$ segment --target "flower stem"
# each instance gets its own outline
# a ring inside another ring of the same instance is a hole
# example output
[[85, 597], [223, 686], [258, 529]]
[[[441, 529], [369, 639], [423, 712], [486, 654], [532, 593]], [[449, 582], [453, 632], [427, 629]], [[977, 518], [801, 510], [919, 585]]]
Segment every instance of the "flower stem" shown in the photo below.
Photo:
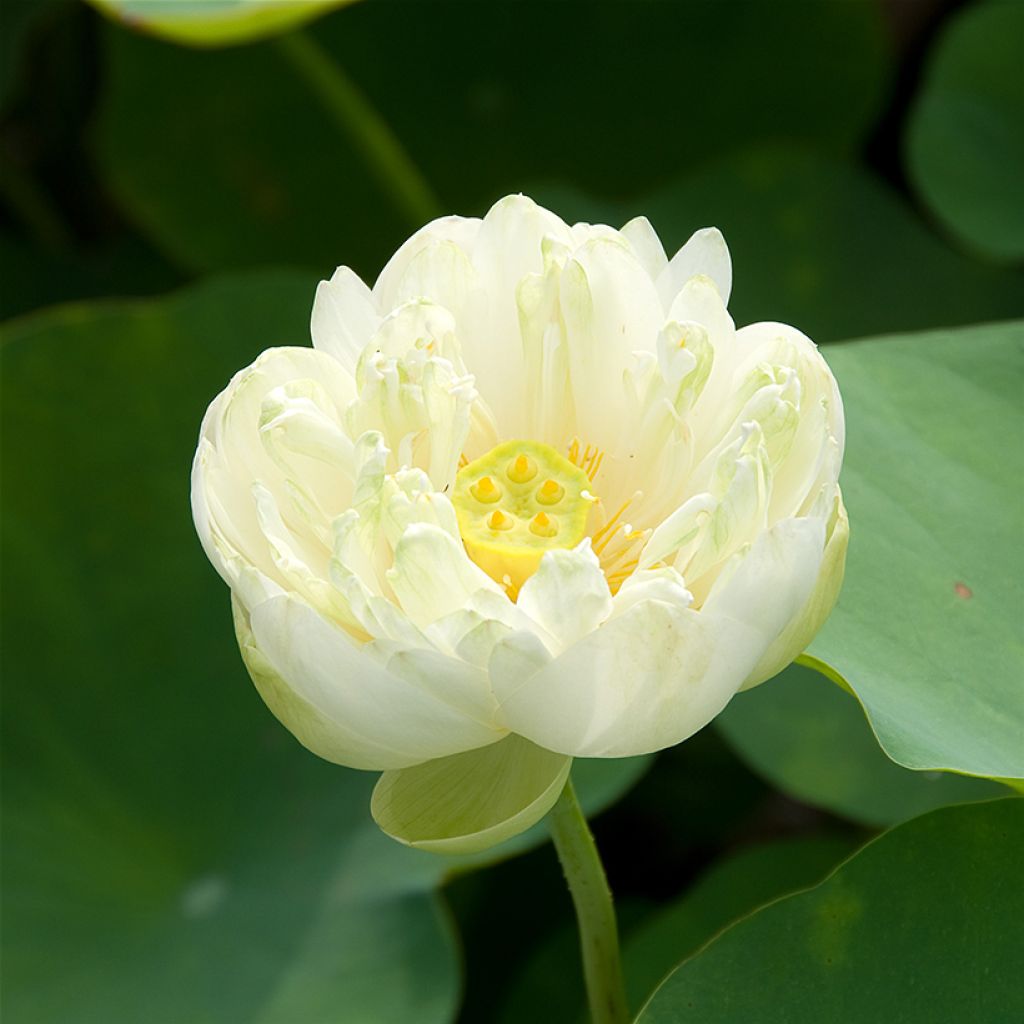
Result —
[[550, 815], [550, 825], [555, 845], [572, 897], [577, 917], [587, 994], [593, 1024], [626, 1024], [629, 1016], [624, 992], [614, 905], [603, 867], [593, 838], [569, 778]]
[[396, 205], [415, 227], [440, 215], [440, 205], [430, 186], [388, 125], [338, 63], [306, 32], [297, 30], [279, 36], [276, 43], [296, 71], [317, 95], [336, 124], [354, 143], [378, 182], [391, 196]]

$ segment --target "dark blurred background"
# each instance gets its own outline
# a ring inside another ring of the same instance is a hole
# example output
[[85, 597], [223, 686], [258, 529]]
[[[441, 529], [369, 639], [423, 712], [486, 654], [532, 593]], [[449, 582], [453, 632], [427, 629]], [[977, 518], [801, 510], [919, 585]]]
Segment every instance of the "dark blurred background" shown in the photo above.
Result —
[[[280, 961], [295, 958], [312, 973], [310, 909], [341, 900], [358, 947], [394, 949], [440, 978], [456, 970], [439, 950], [458, 945], [430, 884], [407, 883], [423, 860], [404, 861], [373, 894], [409, 894], [353, 912], [336, 862], [366, 826], [370, 778], [317, 763], [272, 722], [248, 686], [231, 637], [226, 596], [194, 542], [187, 507], [188, 467], [202, 409], [231, 373], [268, 344], [304, 344], [314, 283], [344, 262], [370, 280], [413, 228], [275, 41], [198, 51], [125, 30], [76, 0], [3, 0], [0, 90], [0, 309], [17, 338], [5, 383], [4, 488], [25, 498], [5, 523], [5, 774], [7, 955], [22, 1021], [280, 1021], [252, 1010]], [[981, 89], [992, 102], [965, 137], [932, 93], [1009, 45], [1002, 31], [937, 65], [950, 30], [993, 5], [944, 0], [658, 3], [403, 3], [369, 0], [331, 12], [306, 28], [386, 120], [449, 212], [478, 215], [503, 194], [523, 190], [567, 218], [618, 223], [646, 213], [671, 253], [695, 228], [716, 223], [733, 249], [735, 320], [789, 320], [820, 342], [1024, 316], [1021, 224], [982, 207], [1012, 190], [1021, 126], [1005, 131], [1009, 65]], [[809, 792], [786, 784], [756, 752], [758, 727], [735, 715], [660, 758], [634, 791], [595, 824], [627, 926], [682, 891], [708, 867], [768, 841], [775, 853], [749, 870], [782, 873], [760, 891], [739, 868], [718, 883], [735, 913], [814, 879], [877, 829], [935, 804], [992, 792], [984, 782], [937, 792], [880, 754], [856, 705], [837, 690], [800, 705], [807, 723], [833, 722], [806, 757]], [[467, 970], [460, 1021], [571, 1021], [581, 1005], [569, 904], [550, 847], [447, 884]], [[201, 284], [183, 304], [122, 306], [112, 300], [161, 295]], [[442, 1019], [460, 987], [449, 978], [418, 1020]], [[689, 925], [695, 946], [729, 918], [697, 910]], [[990, 181], [970, 173], [971, 146], [989, 149]], [[807, 681], [794, 669], [768, 699], [782, 701]], [[367, 961], [367, 990], [400, 983]], [[318, 923], [317, 941], [340, 950], [344, 939]], [[850, 753], [844, 766], [829, 758], [838, 742]], [[31, 316], [58, 303], [99, 302]]]

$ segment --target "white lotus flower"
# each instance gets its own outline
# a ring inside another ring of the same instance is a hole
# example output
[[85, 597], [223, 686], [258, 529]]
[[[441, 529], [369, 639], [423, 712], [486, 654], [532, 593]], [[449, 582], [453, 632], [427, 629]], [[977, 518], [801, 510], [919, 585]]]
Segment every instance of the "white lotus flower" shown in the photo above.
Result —
[[736, 330], [726, 310], [732, 273], [728, 251], [717, 229], [699, 230], [670, 261], [644, 217], [621, 228], [566, 223], [523, 196], [499, 201], [482, 220], [448, 216], [426, 226], [399, 248], [371, 290], [345, 266], [318, 287], [311, 323], [313, 348], [272, 348], [235, 376], [204, 417], [191, 483], [195, 523], [207, 554], [232, 591], [238, 640], [251, 676], [270, 709], [308, 748], [331, 762], [384, 772], [374, 794], [373, 813], [385, 831], [410, 844], [445, 850], [481, 849], [531, 825], [551, 807], [575, 757], [619, 757], [659, 750], [685, 739], [717, 716], [736, 692], [773, 676], [802, 651], [830, 611], [840, 587], [848, 530], [837, 480], [845, 441], [842, 405], [834, 379], [813, 343], [793, 327], [764, 322]]

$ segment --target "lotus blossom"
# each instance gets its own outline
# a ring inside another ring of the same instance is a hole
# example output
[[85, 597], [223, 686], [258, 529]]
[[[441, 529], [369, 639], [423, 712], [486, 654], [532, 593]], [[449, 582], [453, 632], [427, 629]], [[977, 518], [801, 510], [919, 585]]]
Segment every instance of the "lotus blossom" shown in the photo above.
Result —
[[698, 230], [670, 260], [643, 216], [621, 227], [567, 223], [522, 195], [499, 201], [483, 219], [445, 216], [416, 232], [392, 257], [371, 289], [345, 266], [317, 288], [311, 321], [312, 347], [271, 348], [232, 379], [204, 416], [192, 477], [193, 517], [206, 554], [231, 589], [236, 633], [248, 672], [271, 711], [311, 751], [342, 766], [383, 772], [372, 799], [373, 815], [385, 831], [406, 843], [449, 852], [484, 848], [530, 826], [552, 807], [575, 757], [626, 757], [678, 744], [713, 719], [737, 692], [774, 676], [803, 650], [829, 613], [841, 584], [848, 530], [838, 482], [844, 443], [843, 408], [835, 380], [812, 341], [780, 322], [735, 328], [726, 308], [732, 279], [729, 252], [717, 229]]

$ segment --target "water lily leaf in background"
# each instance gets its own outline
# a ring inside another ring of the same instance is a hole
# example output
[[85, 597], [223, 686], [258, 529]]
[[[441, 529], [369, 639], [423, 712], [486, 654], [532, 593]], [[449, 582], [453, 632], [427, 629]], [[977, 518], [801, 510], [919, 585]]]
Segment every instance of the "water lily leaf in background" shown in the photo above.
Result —
[[856, 699], [810, 668], [795, 664], [769, 683], [738, 695], [715, 721], [715, 726], [747, 764], [780, 790], [800, 800], [871, 826], [891, 825], [942, 805], [995, 798], [1008, 792], [1001, 784], [943, 772], [914, 772], [895, 764], [880, 748]]
[[1024, 259], [1024, 204], [1021, 200], [1024, 161], [1024, 5], [1002, 0], [966, 8], [954, 18], [934, 51], [920, 94], [912, 109], [906, 137], [906, 159], [912, 183], [941, 222], [968, 247], [998, 260], [1017, 261]]
[[96, 7], [115, 20], [134, 30], [150, 33], [178, 43], [202, 47], [214, 47], [248, 42], [294, 28], [352, 0], [88, 0]]
[[1020, 400], [1024, 378], [1024, 321], [964, 329], [879, 338], [832, 347], [826, 352], [845, 399], [848, 446], [842, 481], [852, 527], [845, 583], [835, 610], [809, 651], [843, 677], [864, 706], [879, 741], [894, 761], [914, 769], [947, 769], [966, 774], [1011, 779], [1024, 778], [1024, 642], [1020, 582], [1024, 575], [1024, 546], [1020, 542], [1024, 476], [1024, 412]]
[[[743, 849], [713, 865], [677, 900], [653, 912], [646, 906], [638, 924], [630, 926], [629, 918], [642, 911], [627, 904], [619, 907], [623, 933], [623, 963], [628, 1005], [638, 1009], [661, 981], [684, 958], [692, 954], [727, 925], [772, 900], [817, 883], [852, 850], [854, 839], [821, 835], [811, 838], [785, 839]], [[571, 921], [548, 937], [529, 960], [501, 1005], [499, 1024], [512, 1024], [529, 1019], [539, 1006], [545, 1009], [544, 1021], [558, 1021], [562, 1024], [585, 1024], [587, 1017], [579, 961], [579, 939]]]
[[[374, 775], [331, 766], [305, 751], [272, 719], [250, 686], [233, 640], [227, 594], [197, 546], [188, 511], [189, 467], [203, 408], [229, 376], [269, 344], [305, 343], [313, 280], [293, 271], [213, 281], [161, 300], [69, 305], [17, 321], [5, 330], [3, 348], [3, 544], [4, 1008], [11, 1019], [60, 1024], [146, 1020], [155, 1024], [292, 1024], [299, 1020], [357, 1021], [361, 1024], [449, 1021], [461, 991], [453, 928], [435, 888], [449, 875], [509, 854], [544, 838], [543, 825], [479, 858], [442, 858], [386, 839], [369, 817]], [[576, 764], [576, 783], [591, 814], [635, 781], [648, 759]]]
[[[809, 19], [799, 5], [743, 0], [726, 4], [648, 4], [641, 19], [625, 4], [475, 4], [447, 1], [418, 4], [362, 3], [318, 22], [308, 30], [380, 112], [441, 198], [447, 213], [481, 214], [494, 200], [544, 176], [569, 181], [596, 195], [633, 195], [666, 183], [743, 138], [750, 141], [782, 136], [846, 154], [857, 149], [876, 117], [891, 68], [878, 8], [872, 4], [825, 4]], [[373, 275], [410, 231], [350, 145], [275, 43], [198, 54], [109, 27], [106, 36], [105, 91], [98, 114], [97, 147], [104, 177], [120, 203], [147, 233], [185, 266], [199, 271], [284, 262], [329, 270], [342, 261]], [[831, 63], [828, 89], [807, 88], [820, 77], [821, 52], [843, 53]], [[749, 89], [749, 68], [762, 66], [771, 53], [771, 74], [760, 75], [755, 95]], [[562, 75], [572, 52], [593, 55]], [[701, 101], [703, 83], [714, 82], [714, 102]]]
[[1013, 967], [1024, 957], [1024, 888], [1012, 861], [1024, 840], [1024, 800], [1010, 799], [937, 810], [893, 829], [862, 849], [817, 887], [779, 901], [738, 922], [671, 974], [638, 1017], [638, 1024], [678, 1024], [698, 1020], [705, 1024], [758, 1020], [759, 1024], [862, 1024], [866, 1021], [899, 1021], [908, 1024], [932, 1024], [936, 1021], [1015, 1021], [1024, 1019], [1024, 990]]

